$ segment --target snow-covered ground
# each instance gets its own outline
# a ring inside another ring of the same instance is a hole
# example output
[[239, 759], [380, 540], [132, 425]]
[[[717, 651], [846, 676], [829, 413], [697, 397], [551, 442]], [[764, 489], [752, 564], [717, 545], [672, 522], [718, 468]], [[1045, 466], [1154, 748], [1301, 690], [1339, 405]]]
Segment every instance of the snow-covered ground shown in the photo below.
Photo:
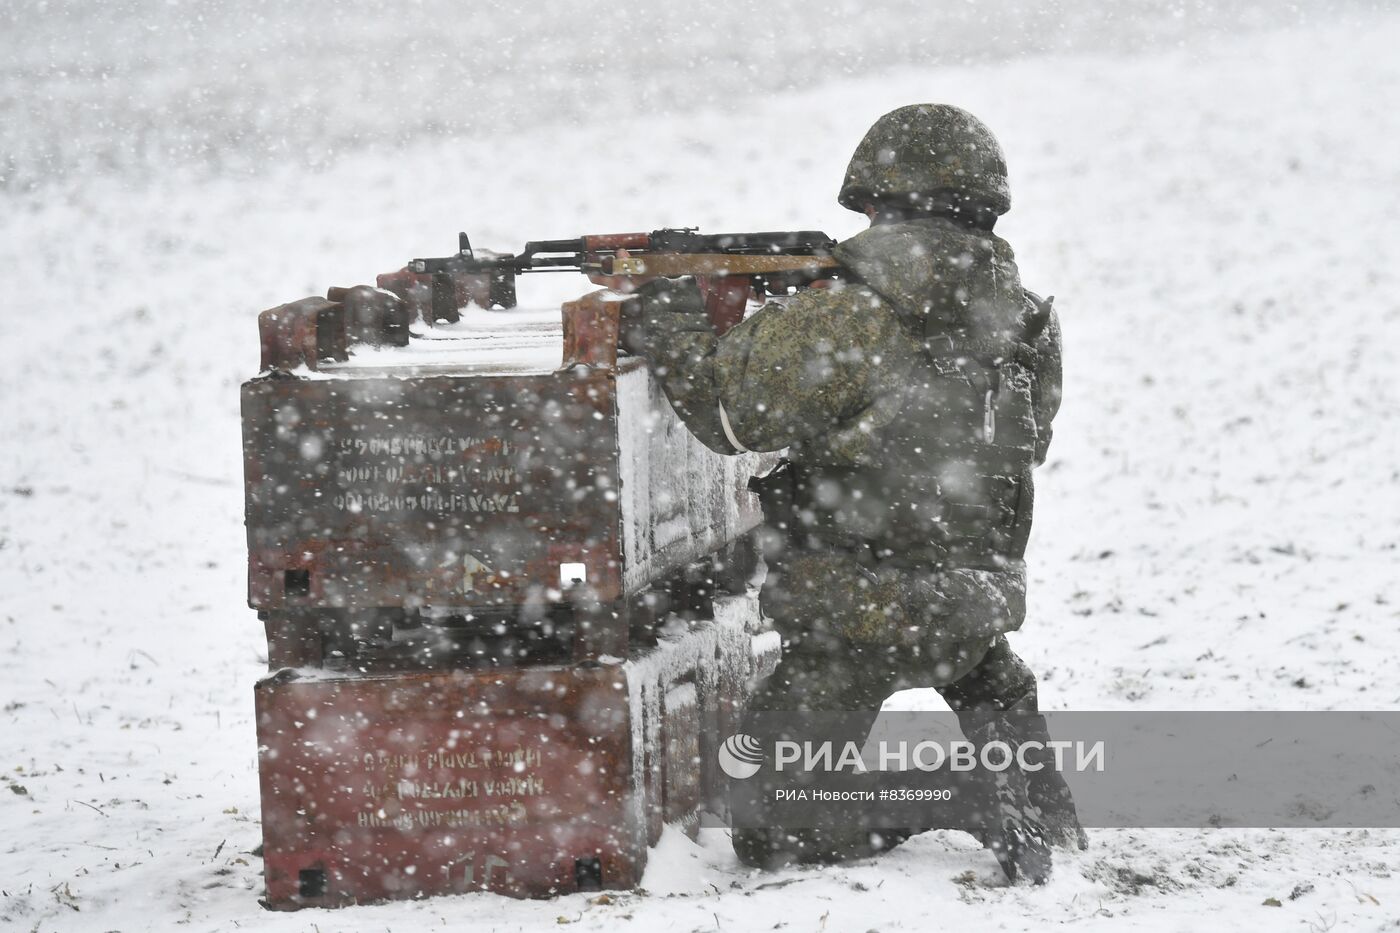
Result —
[[[1009, 152], [1016, 206], [1003, 224], [1031, 288], [1057, 294], [1067, 336], [1067, 397], [1039, 489], [1031, 622], [1013, 641], [1040, 674], [1047, 707], [1089, 709], [1390, 709], [1400, 704], [1400, 425], [1400, 233], [1399, 16], [1348, 13], [1341, 24], [1316, 11], [1281, 29], [1256, 12], [1242, 34], [1122, 28], [1096, 53], [1088, 29], [1036, 56], [952, 63], [946, 50], [921, 64], [916, 42], [881, 63], [855, 40], [823, 46], [833, 68], [791, 67], [750, 96], [734, 91], [732, 57], [666, 77], [656, 112], [580, 102], [470, 135], [433, 129], [436, 110], [398, 121], [385, 144], [325, 136], [325, 158], [302, 158], [327, 114], [287, 129], [285, 159], [249, 129], [211, 130], [232, 108], [176, 101], [207, 20], [194, 16], [129, 83], [160, 98], [204, 148], [179, 154], [157, 112], [114, 109], [105, 123], [92, 116], [114, 92], [97, 68], [55, 76], [42, 53], [62, 31], [6, 10], [0, 230], [0, 658], [0, 921], [22, 929], [525, 929], [571, 923], [587, 929], [1028, 929], [1063, 923], [1114, 929], [1400, 928], [1400, 831], [1097, 831], [1090, 851], [1062, 857], [1047, 889], [1006, 888], [991, 858], [964, 837], [928, 834], [876, 861], [759, 876], [737, 865], [720, 830], [663, 840], [640, 892], [520, 903], [486, 895], [285, 916], [259, 910], [258, 806], [251, 689], [264, 655], [261, 626], [245, 606], [237, 385], [257, 368], [256, 310], [452, 249], [458, 228], [499, 249], [536, 237], [685, 225], [719, 229], [819, 228], [846, 237], [860, 224], [833, 201], [848, 152], [875, 115], [912, 100], [954, 101], [990, 122]], [[283, 90], [275, 70], [218, 85], [256, 125], [262, 96]], [[582, 280], [543, 276], [525, 283], [524, 302], [543, 305], [584, 289]], [[319, 80], [355, 89], [342, 60], [329, 53]], [[110, 46], [148, 48], [153, 40], [127, 21]], [[152, 124], [144, 157], [112, 140]], [[723, 95], [687, 91], [708, 67]], [[272, 30], [268, 70], [288, 38]], [[51, 101], [14, 103], [31, 86]], [[379, 82], [366, 101], [393, 105]], [[959, 35], [984, 36], [966, 15]]]

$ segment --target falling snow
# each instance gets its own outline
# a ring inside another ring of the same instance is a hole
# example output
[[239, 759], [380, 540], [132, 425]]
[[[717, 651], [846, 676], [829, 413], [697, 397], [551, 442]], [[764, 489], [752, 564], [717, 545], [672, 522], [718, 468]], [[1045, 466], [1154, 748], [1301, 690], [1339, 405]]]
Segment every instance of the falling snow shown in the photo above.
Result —
[[[1001, 224], [1030, 288], [1057, 295], [1066, 341], [1066, 398], [1039, 487], [1028, 624], [1012, 641], [1040, 676], [1045, 706], [1081, 709], [1390, 709], [1400, 703], [1399, 495], [1400, 287], [1394, 154], [1400, 141], [1400, 18], [1355, 4], [1197, 6], [1131, 2], [1109, 13], [1070, 2], [1060, 18], [1028, 4], [969, 5], [940, 22], [932, 4], [847, 5], [834, 12], [780, 3], [768, 14], [728, 1], [714, 26], [685, 9], [632, 23], [615, 8], [580, 4], [581, 13], [467, 16], [459, 5], [410, 6], [388, 18], [368, 4], [132, 3], [63, 10], [43, 5], [0, 11], [0, 265], [7, 272], [0, 331], [0, 821], [0, 920], [22, 929], [407, 929], [421, 926], [736, 929], [1030, 929], [1070, 922], [1103, 929], [1392, 928], [1400, 914], [1400, 833], [1393, 831], [1096, 831], [1089, 851], [1062, 856], [1046, 889], [1007, 888], [991, 856], [965, 835], [927, 833], [883, 857], [839, 867], [757, 874], [737, 864], [722, 828], [664, 835], [638, 891], [524, 903], [482, 894], [293, 916], [262, 912], [252, 684], [266, 667], [264, 632], [247, 601], [238, 385], [258, 370], [257, 311], [451, 250], [458, 229], [499, 250], [536, 238], [684, 225], [709, 230], [820, 229], [844, 239], [861, 225], [833, 201], [850, 150], [875, 115], [916, 100], [957, 102], [993, 126], [1008, 153], [1016, 207]], [[524, 282], [515, 344], [483, 348], [487, 365], [548, 368], [557, 303], [590, 287], [571, 275]], [[402, 365], [388, 350], [363, 352], [328, 380]], [[503, 312], [480, 312], [438, 336], [493, 331]], [[419, 341], [412, 365], [430, 369], [456, 350]], [[915, 692], [891, 702], [920, 708], [938, 701]]]

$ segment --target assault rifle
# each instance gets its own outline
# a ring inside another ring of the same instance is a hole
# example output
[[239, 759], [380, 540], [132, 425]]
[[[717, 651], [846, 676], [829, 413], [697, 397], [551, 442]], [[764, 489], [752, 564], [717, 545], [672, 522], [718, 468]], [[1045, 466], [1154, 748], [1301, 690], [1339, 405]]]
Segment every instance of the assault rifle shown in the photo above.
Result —
[[529, 241], [518, 255], [474, 251], [466, 233], [459, 234], [459, 251], [453, 256], [411, 260], [405, 272], [431, 278], [431, 312], [435, 320], [455, 321], [464, 297], [486, 308], [510, 308], [516, 305], [516, 275], [538, 272], [575, 272], [589, 275], [594, 281], [618, 287], [624, 280], [695, 275], [711, 303], [741, 309], [749, 295], [782, 294], [817, 280], [840, 277], [840, 266], [830, 254], [837, 241], [819, 231], [768, 232], [702, 235], [694, 228], [671, 228], [645, 233], [591, 235], [570, 239]]

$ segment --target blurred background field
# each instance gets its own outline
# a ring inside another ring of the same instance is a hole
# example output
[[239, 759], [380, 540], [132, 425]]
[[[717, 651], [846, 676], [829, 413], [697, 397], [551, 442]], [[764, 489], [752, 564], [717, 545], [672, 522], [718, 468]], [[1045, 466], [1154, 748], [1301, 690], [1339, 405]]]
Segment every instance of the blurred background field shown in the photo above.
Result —
[[[24, 192], [54, 184], [73, 185], [92, 173], [138, 180], [184, 168], [219, 177], [254, 175], [272, 165], [316, 169], [363, 148], [391, 152], [423, 139], [505, 140], [527, 128], [606, 124], [654, 112], [683, 114], [702, 108], [743, 115], [754, 100], [905, 66], [931, 67], [1050, 53], [1133, 53], [1171, 49], [1209, 35], [1244, 34], [1285, 24], [1319, 26], [1363, 16], [1371, 4], [1341, 0], [1296, 3], [1116, 2], [1000, 0], [930, 3], [907, 0], [823, 4], [729, 0], [706, 4], [515, 3], [424, 0], [389, 5], [373, 0], [187, 0], [115, 0], [111, 2], [10, 2], [0, 8], [4, 55], [0, 65], [0, 190]], [[766, 129], [780, 135], [803, 129], [781, 123]]]

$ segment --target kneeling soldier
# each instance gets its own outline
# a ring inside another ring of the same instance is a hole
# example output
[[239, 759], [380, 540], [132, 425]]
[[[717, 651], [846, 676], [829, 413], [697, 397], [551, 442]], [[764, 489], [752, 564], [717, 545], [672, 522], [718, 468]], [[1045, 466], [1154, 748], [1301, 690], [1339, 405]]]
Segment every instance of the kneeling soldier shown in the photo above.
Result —
[[[658, 279], [641, 286], [624, 319], [623, 346], [650, 359], [675, 410], [703, 442], [720, 452], [789, 450], [785, 463], [760, 483], [771, 543], [761, 599], [783, 639], [782, 661], [754, 700], [754, 710], [877, 711], [894, 690], [934, 686], [955, 710], [970, 741], [1049, 739], [1037, 708], [1036, 678], [1006, 642], [1025, 618], [1025, 548], [1032, 517], [1032, 469], [1044, 461], [1061, 392], [1060, 331], [1050, 305], [1022, 287], [1011, 247], [992, 230], [1010, 204], [1003, 150], [989, 130], [971, 114], [946, 104], [903, 107], [877, 120], [855, 152], [839, 195], [841, 205], [869, 216], [872, 226], [834, 249], [844, 277], [771, 303], [722, 336], [713, 334], [694, 281]], [[1086, 844], [1066, 784], [1051, 767], [1033, 773], [1014, 771], [998, 794], [1008, 805], [981, 833], [1009, 876], [1043, 882], [1051, 870], [1048, 842]], [[736, 830], [735, 851], [751, 865], [828, 860], [868, 854], [908, 835], [774, 830]], [[1001, 721], [1003, 710], [1034, 714]]]

